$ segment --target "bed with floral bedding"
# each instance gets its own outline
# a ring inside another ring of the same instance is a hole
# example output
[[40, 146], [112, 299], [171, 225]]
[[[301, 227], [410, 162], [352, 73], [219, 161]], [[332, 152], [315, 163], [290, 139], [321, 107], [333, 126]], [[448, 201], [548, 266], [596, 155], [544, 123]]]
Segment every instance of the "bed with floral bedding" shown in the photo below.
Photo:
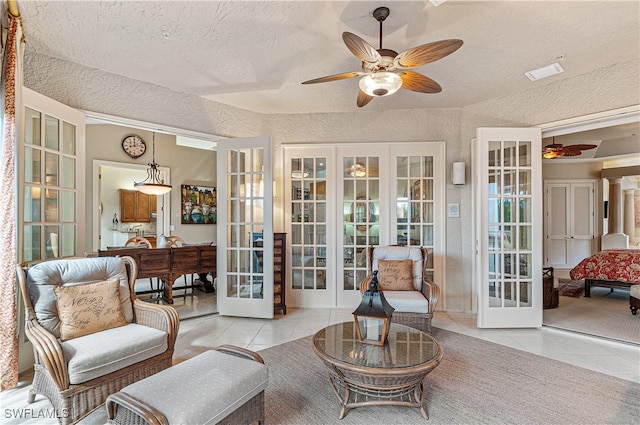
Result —
[[632, 285], [640, 284], [640, 249], [612, 249], [601, 251], [583, 260], [575, 267], [570, 272], [571, 279], [576, 280], [585, 279], [585, 297], [590, 297], [590, 288], [593, 286], [603, 287], [616, 288], [628, 289]]

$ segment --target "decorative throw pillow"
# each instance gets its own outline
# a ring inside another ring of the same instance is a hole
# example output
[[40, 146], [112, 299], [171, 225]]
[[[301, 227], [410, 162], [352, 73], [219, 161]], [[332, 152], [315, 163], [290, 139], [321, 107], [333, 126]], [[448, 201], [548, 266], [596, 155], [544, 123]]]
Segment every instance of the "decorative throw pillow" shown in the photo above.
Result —
[[94, 283], [54, 287], [59, 317], [61, 321], [60, 334], [63, 341], [104, 330], [125, 325], [126, 323], [121, 307], [119, 292], [119, 279], [114, 279]]
[[415, 290], [413, 283], [413, 261], [409, 259], [405, 260], [378, 260], [378, 272], [379, 290], [399, 291], [402, 290]]

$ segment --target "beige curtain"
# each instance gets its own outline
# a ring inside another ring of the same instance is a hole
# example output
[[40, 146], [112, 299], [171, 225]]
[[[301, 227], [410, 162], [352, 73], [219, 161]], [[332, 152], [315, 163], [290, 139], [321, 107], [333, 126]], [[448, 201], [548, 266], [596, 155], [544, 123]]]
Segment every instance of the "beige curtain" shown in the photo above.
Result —
[[16, 114], [16, 99], [21, 87], [21, 76], [22, 50], [21, 45], [22, 31], [19, 17], [9, 15], [9, 26], [4, 51], [2, 73], [2, 98], [4, 106], [2, 120], [2, 137], [0, 148], [0, 240], [3, 246], [0, 250], [0, 360], [1, 390], [12, 388], [18, 384], [18, 355], [16, 277], [15, 265], [17, 260], [16, 239], [16, 187], [17, 183], [16, 166], [17, 123]]

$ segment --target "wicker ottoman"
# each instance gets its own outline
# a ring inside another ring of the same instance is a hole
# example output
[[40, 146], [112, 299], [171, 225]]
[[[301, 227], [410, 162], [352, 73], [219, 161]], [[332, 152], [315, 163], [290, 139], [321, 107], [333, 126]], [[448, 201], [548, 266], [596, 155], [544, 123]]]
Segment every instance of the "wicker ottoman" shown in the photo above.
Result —
[[264, 391], [268, 382], [268, 371], [262, 359], [257, 353], [238, 347], [225, 345], [202, 354], [128, 386], [107, 398], [106, 405], [109, 424], [119, 424], [123, 425], [138, 424], [247, 424], [254, 422], [264, 423]]
[[632, 285], [630, 288], [630, 308], [633, 315], [637, 314], [638, 309], [640, 309], [640, 284], [638, 285]]

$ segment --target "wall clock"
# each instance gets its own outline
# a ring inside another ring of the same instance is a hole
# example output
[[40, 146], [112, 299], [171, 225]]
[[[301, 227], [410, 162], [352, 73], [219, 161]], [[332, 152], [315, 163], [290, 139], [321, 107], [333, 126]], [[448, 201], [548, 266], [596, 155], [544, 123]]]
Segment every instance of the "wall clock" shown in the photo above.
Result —
[[146, 151], [146, 144], [140, 136], [136, 135], [130, 135], [123, 138], [122, 143], [122, 148], [131, 158], [135, 159], [143, 155]]

